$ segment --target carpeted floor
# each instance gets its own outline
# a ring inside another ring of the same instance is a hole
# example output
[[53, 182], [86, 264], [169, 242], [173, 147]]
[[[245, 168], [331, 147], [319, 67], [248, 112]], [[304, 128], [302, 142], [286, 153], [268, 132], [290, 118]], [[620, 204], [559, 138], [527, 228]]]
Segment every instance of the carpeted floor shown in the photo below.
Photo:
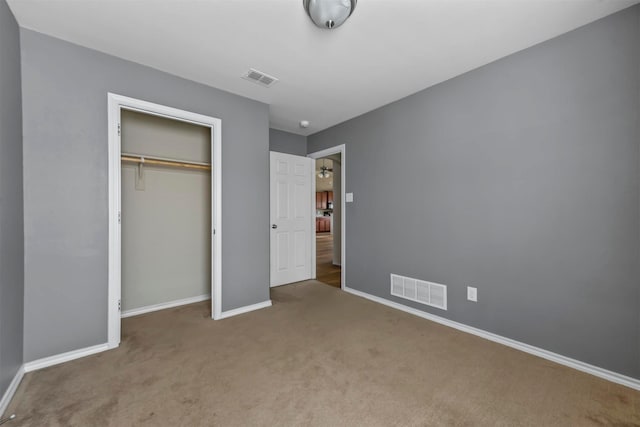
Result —
[[272, 289], [273, 307], [219, 321], [211, 321], [208, 302], [124, 319], [122, 345], [117, 349], [27, 374], [7, 413], [15, 412], [18, 418], [6, 426], [81, 426], [279, 426], [302, 425], [346, 426], [537, 426], [640, 425], [640, 393], [518, 351], [386, 307], [312, 281]]

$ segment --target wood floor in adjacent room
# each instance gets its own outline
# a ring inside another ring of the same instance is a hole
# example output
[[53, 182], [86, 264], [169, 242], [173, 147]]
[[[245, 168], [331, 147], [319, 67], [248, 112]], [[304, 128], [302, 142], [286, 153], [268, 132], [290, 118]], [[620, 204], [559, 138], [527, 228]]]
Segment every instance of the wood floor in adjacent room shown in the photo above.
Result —
[[341, 267], [333, 264], [333, 235], [330, 233], [316, 233], [316, 276], [317, 280], [323, 283], [339, 288], [341, 287]]
[[123, 339], [120, 348], [27, 374], [7, 412], [18, 416], [6, 426], [298, 426], [539, 426], [640, 425], [640, 393], [554, 363], [384, 306], [312, 281], [272, 289], [273, 307], [218, 321], [211, 321], [208, 301], [122, 320]]

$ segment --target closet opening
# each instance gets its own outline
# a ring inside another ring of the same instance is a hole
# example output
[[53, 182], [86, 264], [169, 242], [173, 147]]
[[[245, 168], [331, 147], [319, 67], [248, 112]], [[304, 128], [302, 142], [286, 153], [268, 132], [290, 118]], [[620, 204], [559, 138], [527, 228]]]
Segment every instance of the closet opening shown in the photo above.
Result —
[[221, 296], [221, 123], [218, 119], [109, 93], [109, 269], [108, 344], [110, 348], [119, 346], [122, 318], [211, 299], [211, 316], [215, 319], [221, 318]]
[[128, 317], [177, 306], [211, 299], [211, 185], [211, 128], [130, 110], [122, 110], [121, 118], [121, 316]]

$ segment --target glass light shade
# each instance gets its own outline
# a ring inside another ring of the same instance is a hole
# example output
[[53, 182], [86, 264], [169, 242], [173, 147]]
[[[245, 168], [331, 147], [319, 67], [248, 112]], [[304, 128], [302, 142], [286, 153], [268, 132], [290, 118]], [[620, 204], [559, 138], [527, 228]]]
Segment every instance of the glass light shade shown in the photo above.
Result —
[[332, 29], [341, 26], [353, 12], [356, 6], [357, 0], [303, 0], [304, 7], [309, 16], [317, 27]]

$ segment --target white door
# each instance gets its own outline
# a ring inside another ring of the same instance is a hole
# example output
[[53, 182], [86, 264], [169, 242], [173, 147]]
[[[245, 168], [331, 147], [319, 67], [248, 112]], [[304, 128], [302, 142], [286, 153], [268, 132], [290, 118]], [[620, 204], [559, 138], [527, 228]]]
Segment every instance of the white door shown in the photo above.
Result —
[[274, 152], [270, 152], [270, 213], [271, 225], [270, 252], [271, 286], [277, 286], [304, 280], [311, 279], [312, 220], [312, 208], [314, 200], [312, 196], [313, 162], [310, 158]]

